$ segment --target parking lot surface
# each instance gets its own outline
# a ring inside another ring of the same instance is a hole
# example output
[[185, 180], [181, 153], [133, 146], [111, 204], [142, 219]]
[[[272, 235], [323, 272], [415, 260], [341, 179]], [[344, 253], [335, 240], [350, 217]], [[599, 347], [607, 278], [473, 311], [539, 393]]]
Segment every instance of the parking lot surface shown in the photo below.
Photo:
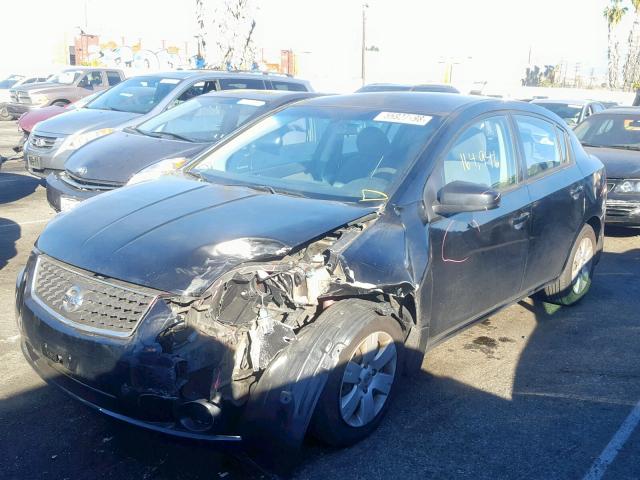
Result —
[[[514, 305], [433, 349], [426, 357], [420, 374], [403, 382], [393, 406], [377, 431], [370, 438], [347, 450], [331, 450], [310, 440], [300, 455], [300, 465], [293, 476], [302, 479], [412, 478], [527, 479], [640, 479], [640, 347], [640, 231], [619, 229], [606, 231], [605, 250], [589, 295], [574, 308], [559, 308], [529, 300]], [[239, 451], [228, 451], [212, 445], [180, 441], [124, 425], [102, 416], [41, 381], [22, 358], [14, 317], [13, 296], [15, 278], [40, 232], [54, 215], [47, 204], [42, 183], [26, 174], [19, 158], [6, 162], [0, 171], [0, 426], [0, 479], [89, 479], [112, 478], [160, 479], [269, 478], [273, 476]], [[14, 122], [0, 122], [0, 155], [9, 156], [18, 137]]]

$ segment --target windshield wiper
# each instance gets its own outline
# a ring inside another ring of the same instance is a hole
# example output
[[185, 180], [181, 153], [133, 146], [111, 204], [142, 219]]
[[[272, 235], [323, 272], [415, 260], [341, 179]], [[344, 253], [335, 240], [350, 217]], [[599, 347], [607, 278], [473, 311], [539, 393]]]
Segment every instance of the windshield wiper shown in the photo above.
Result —
[[158, 138], [169, 137], [188, 142], [192, 143], [194, 142], [190, 139], [181, 135], [171, 132], [148, 132], [147, 134], [154, 137]]

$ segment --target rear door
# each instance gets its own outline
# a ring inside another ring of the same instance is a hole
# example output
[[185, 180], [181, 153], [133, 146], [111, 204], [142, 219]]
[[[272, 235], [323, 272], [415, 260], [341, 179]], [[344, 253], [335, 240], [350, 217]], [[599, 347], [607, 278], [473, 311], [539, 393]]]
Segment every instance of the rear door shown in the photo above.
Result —
[[563, 128], [541, 117], [519, 114], [514, 116], [524, 165], [526, 183], [532, 203], [531, 236], [524, 282], [524, 289], [529, 290], [539, 287], [559, 276], [584, 218], [584, 202], [585, 188], [583, 175], [572, 157], [568, 135]]
[[437, 191], [445, 185], [454, 181], [473, 182], [501, 192], [501, 205], [495, 210], [459, 213], [437, 219], [427, 225], [431, 247], [433, 280], [431, 329], [434, 336], [441, 336], [515, 298], [520, 294], [528, 247], [528, 228], [530, 209], [528, 191], [523, 183], [510, 120], [507, 114], [493, 115], [474, 121], [462, 131], [447, 150], [431, 177], [427, 188]]

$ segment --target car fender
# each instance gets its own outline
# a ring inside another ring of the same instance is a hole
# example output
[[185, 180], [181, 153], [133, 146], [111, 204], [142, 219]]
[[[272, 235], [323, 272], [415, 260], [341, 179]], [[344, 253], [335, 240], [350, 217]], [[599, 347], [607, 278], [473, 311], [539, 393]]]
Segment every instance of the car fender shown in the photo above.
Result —
[[253, 450], [268, 454], [267, 458], [274, 460], [279, 454], [299, 449], [310, 423], [317, 403], [326, 383], [331, 370], [338, 367], [340, 354], [347, 345], [349, 340], [365, 325], [366, 319], [358, 319], [349, 314], [349, 309], [356, 306], [363, 306], [362, 302], [355, 299], [346, 299], [335, 304], [327, 310], [293, 343], [276, 358], [261, 376], [245, 408], [243, 438]]

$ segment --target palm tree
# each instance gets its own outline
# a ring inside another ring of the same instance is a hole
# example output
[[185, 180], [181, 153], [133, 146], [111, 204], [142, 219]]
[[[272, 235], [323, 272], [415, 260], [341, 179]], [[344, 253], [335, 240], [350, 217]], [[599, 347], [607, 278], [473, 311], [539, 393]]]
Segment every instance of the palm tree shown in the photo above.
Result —
[[628, 10], [626, 6], [622, 6], [621, 0], [611, 0], [611, 4], [605, 8], [603, 15], [607, 21], [608, 29], [608, 50], [607, 54], [608, 58], [608, 83], [610, 88], [615, 88], [618, 83], [618, 44], [614, 30], [621, 21]]
[[631, 87], [638, 79], [640, 72], [638, 72], [638, 68], [640, 57], [640, 0], [631, 0], [631, 4], [634, 12], [634, 20], [628, 38], [628, 51], [627, 56], [623, 70], [623, 76], [624, 88], [627, 89]]

